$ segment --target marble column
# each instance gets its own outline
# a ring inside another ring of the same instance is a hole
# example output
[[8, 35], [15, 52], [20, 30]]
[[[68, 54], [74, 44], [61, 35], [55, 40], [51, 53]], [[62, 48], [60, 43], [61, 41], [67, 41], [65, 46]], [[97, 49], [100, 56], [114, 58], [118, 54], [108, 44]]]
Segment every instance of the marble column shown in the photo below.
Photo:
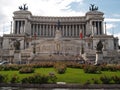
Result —
[[20, 34], [20, 33], [21, 21], [19, 21], [19, 25], [18, 34]]
[[80, 34], [80, 25], [78, 23], [78, 38]]
[[49, 25], [49, 36], [51, 37], [52, 36], [51, 33], [51, 25]]
[[105, 35], [107, 35], [106, 28], [106, 23], [105, 21], [105, 26], [104, 31], [105, 29]]
[[103, 23], [104, 22], [100, 21], [101, 33], [101, 35], [104, 34], [103, 31]]
[[74, 25], [72, 23], [72, 37], [74, 37]]
[[24, 33], [23, 28], [23, 21], [21, 21], [20, 32], [20, 34], [23, 34]]
[[91, 27], [92, 31], [92, 36], [94, 36], [94, 21], [92, 21], [92, 29]]
[[69, 32], [68, 36], [72, 35], [71, 34], [70, 29], [70, 25], [68, 25], [68, 34]]
[[70, 26], [71, 36], [70, 34], [71, 38], [73, 34], [72, 31], [72, 23]]
[[95, 30], [97, 36], [98, 34], [97, 23], [95, 20]]
[[40, 36], [40, 24], [38, 24], [38, 36]]
[[97, 31], [96, 22], [94, 20], [94, 34], [97, 35]]
[[39, 24], [39, 35], [41, 36], [42, 35], [41, 32], [41, 24]]
[[13, 28], [13, 33], [16, 34], [16, 21], [14, 19]]
[[55, 35], [55, 25], [53, 25], [53, 38]]
[[63, 24], [61, 29], [62, 33], [63, 38], [64, 36], [64, 26]]
[[98, 35], [100, 35], [100, 22], [99, 21], [97, 22], [98, 26]]
[[76, 35], [77, 37], [77, 25], [75, 25]]
[[34, 37], [35, 29], [35, 24], [33, 24], [33, 35]]
[[51, 35], [53, 38], [53, 25], [51, 25]]
[[83, 24], [83, 30], [82, 28], [83, 38], [86, 34], [85, 27], [85, 24]]
[[31, 37], [32, 35], [33, 25], [31, 23]]
[[36, 24], [36, 34], [38, 37], [38, 24]]
[[48, 23], [46, 26], [46, 36], [48, 36]]
[[17, 29], [17, 34], [19, 34], [19, 21], [16, 21], [17, 28], [16, 31]]
[[68, 36], [67, 31], [67, 25], [65, 26], [66, 30], [65, 28], [66, 34], [65, 36], [67, 37]]
[[45, 36], [45, 25], [43, 23], [43, 36]]

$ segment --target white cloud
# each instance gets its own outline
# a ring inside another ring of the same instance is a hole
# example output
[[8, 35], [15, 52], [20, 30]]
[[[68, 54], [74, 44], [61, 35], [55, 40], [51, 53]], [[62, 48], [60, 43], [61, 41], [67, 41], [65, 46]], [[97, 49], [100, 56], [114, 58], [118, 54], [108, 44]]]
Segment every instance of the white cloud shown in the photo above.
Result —
[[114, 17], [120, 17], [120, 14], [113, 14]]
[[[106, 25], [107, 34], [109, 35], [113, 35], [114, 34], [114, 36], [119, 38], [119, 45], [120, 43], [120, 33], [115, 34], [114, 33], [114, 29], [116, 29], [120, 26], [116, 26], [115, 22], [116, 24], [116, 22], [120, 22], [120, 19], [112, 18], [107, 18], [103, 20], [108, 23]], [[118, 15], [117, 14], [117, 16], [118, 16]]]
[[114, 34], [114, 28], [116, 28], [116, 25], [111, 23], [107, 24], [106, 23], [107, 35], [115, 35], [113, 36], [118, 37], [119, 41], [119, 46], [120, 44], [120, 33]]
[[84, 15], [84, 12], [80, 11], [81, 12], [77, 12], [75, 11], [70, 9], [70, 5], [72, 2], [76, 2], [82, 4], [83, 0], [0, 0], [0, 20], [1, 18], [0, 23], [0, 34], [4, 33], [2, 32], [3, 30], [3, 26], [7, 26], [6, 25], [8, 22], [10, 26], [10, 22], [12, 21], [13, 12], [17, 10], [18, 10], [18, 6], [23, 5], [23, 3], [27, 3], [29, 11], [31, 11], [33, 15], [37, 15], [41, 16], [39, 15], [50, 16], [79, 16]]
[[116, 27], [116, 25], [111, 23], [108, 24], [107, 22], [106, 26], [106, 30], [110, 30]]
[[106, 22], [120, 22], [120, 19], [112, 18], [107, 18], [103, 20]]

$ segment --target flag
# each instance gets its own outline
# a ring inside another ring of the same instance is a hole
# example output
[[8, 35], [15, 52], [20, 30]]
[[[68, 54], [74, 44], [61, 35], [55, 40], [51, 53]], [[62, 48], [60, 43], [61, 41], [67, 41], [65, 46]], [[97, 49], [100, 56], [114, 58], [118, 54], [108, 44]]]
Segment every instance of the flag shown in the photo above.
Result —
[[83, 37], [82, 32], [80, 32], [80, 39], [84, 38]]

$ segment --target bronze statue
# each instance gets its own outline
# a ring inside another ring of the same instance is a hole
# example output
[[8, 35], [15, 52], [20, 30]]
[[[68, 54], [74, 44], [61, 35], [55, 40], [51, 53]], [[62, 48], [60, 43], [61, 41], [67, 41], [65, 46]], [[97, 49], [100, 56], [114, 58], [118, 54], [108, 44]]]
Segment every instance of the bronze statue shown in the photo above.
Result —
[[23, 6], [19, 6], [19, 9], [22, 10], [28, 10], [28, 6], [25, 5], [27, 4], [23, 4]]
[[58, 31], [61, 25], [60, 24], [60, 20], [58, 20], [57, 25], [57, 27]]
[[19, 6], [19, 9], [22, 10], [23, 10], [22, 6]]
[[96, 50], [102, 52], [103, 45], [101, 39], [97, 44]]
[[14, 43], [15, 50], [20, 50], [20, 41], [16, 40]]
[[98, 9], [98, 7], [93, 4], [89, 4], [91, 5], [89, 8], [90, 11], [97, 11]]

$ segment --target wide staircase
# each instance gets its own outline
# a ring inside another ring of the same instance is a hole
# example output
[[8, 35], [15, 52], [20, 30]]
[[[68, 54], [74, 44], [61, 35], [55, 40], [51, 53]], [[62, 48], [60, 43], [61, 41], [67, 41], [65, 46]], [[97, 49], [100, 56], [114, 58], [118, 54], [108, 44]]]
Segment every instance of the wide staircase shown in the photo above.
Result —
[[69, 61], [67, 62], [72, 61], [78, 61], [76, 62], [83, 60], [83, 59], [81, 56], [77, 57], [79, 56], [69, 55], [53, 54], [52, 55], [46, 54], [37, 54], [39, 55], [36, 54], [33, 60], [32, 58], [30, 62], [31, 63], [43, 62], [46, 61], [44, 62], [49, 61], [54, 61], [52, 62], [61, 61]]

